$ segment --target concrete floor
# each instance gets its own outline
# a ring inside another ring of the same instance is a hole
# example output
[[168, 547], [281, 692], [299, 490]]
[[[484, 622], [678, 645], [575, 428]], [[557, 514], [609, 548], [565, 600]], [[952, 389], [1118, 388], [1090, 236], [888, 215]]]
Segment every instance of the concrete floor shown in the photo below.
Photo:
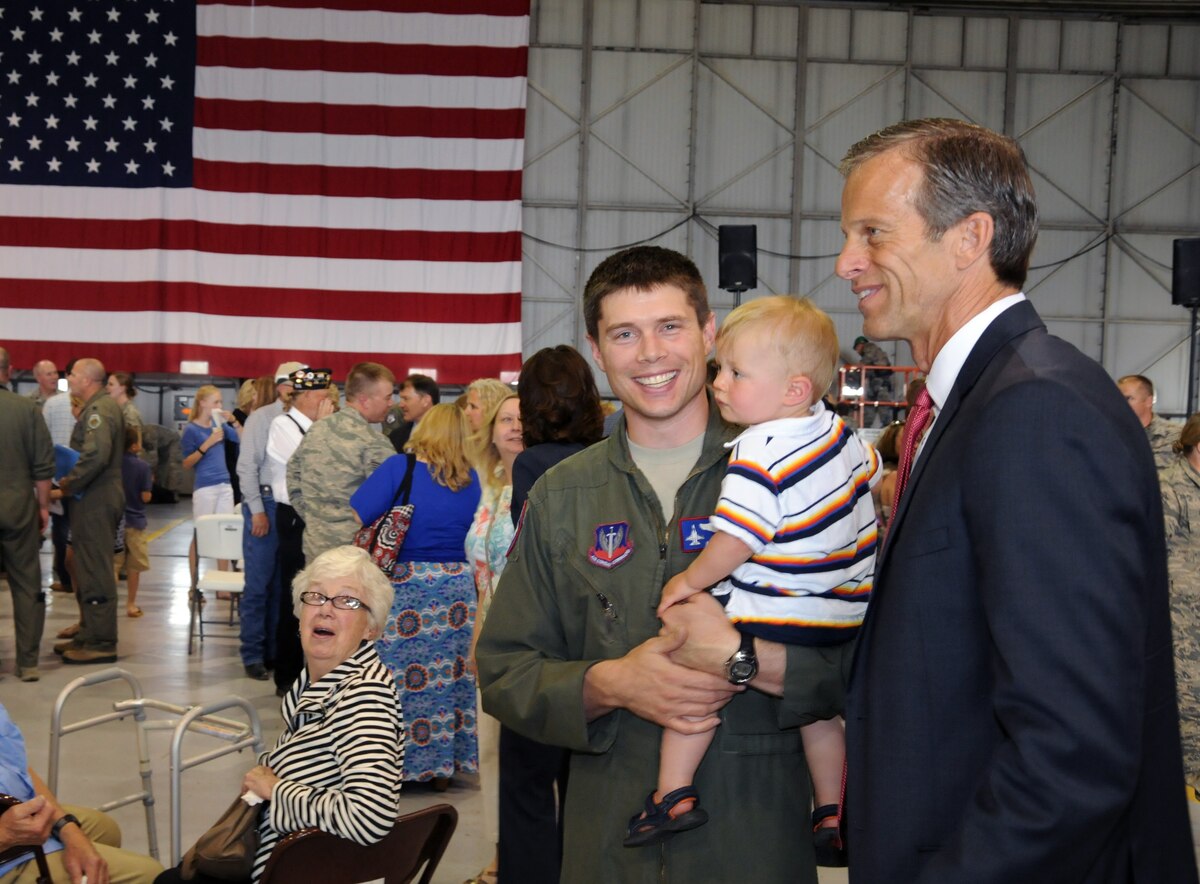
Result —
[[[193, 705], [240, 697], [251, 703], [260, 718], [266, 746], [272, 745], [280, 730], [279, 700], [274, 696], [274, 683], [246, 679], [238, 653], [236, 626], [208, 625], [204, 644], [188, 657], [187, 548], [192, 536], [190, 500], [148, 507], [151, 570], [142, 576], [137, 602], [146, 615], [135, 620], [124, 616], [126, 587], [121, 583], [119, 666], [140, 681], [143, 696], [179, 705]], [[20, 683], [15, 676], [11, 597], [5, 585], [0, 593], [0, 699], [25, 736], [31, 765], [48, 779], [51, 721], [56, 699], [70, 682], [106, 668], [101, 666], [63, 666], [51, 649], [58, 631], [76, 621], [79, 612], [73, 596], [49, 592], [39, 683]], [[64, 801], [93, 807], [140, 791], [135, 724], [127, 720], [106, 724], [63, 737], [57, 795]], [[457, 807], [459, 824], [432, 884], [458, 884], [479, 872], [489, 861], [493, 846], [483, 840], [482, 804], [477, 776], [457, 776], [447, 792], [437, 793], [427, 786], [406, 784], [401, 795], [402, 814], [444, 801]], [[214, 821], [237, 793], [243, 772], [255, 764], [251, 752], [247, 751], [217, 759], [181, 774], [181, 845], [184, 850]], [[149, 735], [159, 859], [169, 865], [171, 857], [170, 730], [152, 730]], [[132, 696], [126, 681], [116, 680], [76, 690], [64, 706], [64, 724], [112, 712], [112, 703]], [[111, 811], [123, 828], [126, 848], [149, 853], [148, 826], [140, 802]], [[204, 735], [189, 735], [182, 746], [184, 759], [225, 745]], [[821, 870], [820, 884], [844, 884], [848, 879], [845, 870]], [[227, 603], [211, 600], [206, 609], [208, 618], [227, 614]], [[44, 584], [51, 582], [48, 540], [42, 558]], [[230, 718], [244, 718], [238, 710], [219, 713]], [[167, 720], [167, 713], [150, 713], [152, 719]]]
[[[145, 697], [185, 706], [237, 697], [248, 700], [260, 718], [266, 745], [272, 746], [280, 730], [279, 700], [274, 696], [274, 684], [245, 678], [238, 653], [237, 629], [221, 625], [207, 625], [204, 644], [190, 658], [187, 654], [187, 548], [191, 538], [190, 501], [148, 507], [151, 570], [143, 575], [137, 601], [146, 615], [135, 620], [124, 616], [125, 585], [121, 583], [119, 666], [139, 680]], [[77, 620], [78, 609], [73, 596], [49, 592], [39, 683], [20, 683], [15, 676], [11, 595], [4, 583], [0, 592], [0, 699], [25, 736], [31, 765], [47, 778], [52, 714], [58, 694], [73, 680], [106, 669], [102, 666], [63, 666], [52, 650], [55, 633]], [[57, 794], [65, 802], [94, 806], [140, 791], [135, 723], [119, 720], [63, 737]], [[482, 814], [479, 785], [476, 776], [457, 777], [447, 792], [437, 793], [427, 786], [406, 784], [401, 795], [401, 813], [447, 801], [460, 812], [457, 830], [434, 878], [434, 884], [457, 884], [480, 871], [488, 861], [493, 847], [482, 840]], [[213, 822], [238, 792], [242, 774], [255, 763], [251, 751], [215, 760], [181, 775], [181, 843], [185, 849]], [[171, 850], [170, 731], [150, 731], [149, 736], [159, 859], [168, 864]], [[81, 688], [65, 703], [63, 722], [74, 722], [112, 711], [112, 702], [133, 696], [126, 682], [119, 680]], [[124, 831], [126, 848], [149, 853], [148, 826], [140, 803], [111, 811]], [[204, 735], [189, 735], [182, 746], [185, 758], [225, 745]], [[206, 607], [208, 618], [227, 614], [227, 603], [211, 600]], [[50, 584], [49, 542], [42, 558], [44, 582]], [[219, 714], [244, 719], [238, 709]], [[150, 718], [167, 719], [167, 713], [151, 714]]]

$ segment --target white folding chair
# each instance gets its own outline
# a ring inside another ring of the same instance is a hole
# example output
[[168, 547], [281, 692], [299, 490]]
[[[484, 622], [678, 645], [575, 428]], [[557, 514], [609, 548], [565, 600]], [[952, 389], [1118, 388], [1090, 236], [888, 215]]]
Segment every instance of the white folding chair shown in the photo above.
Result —
[[201, 570], [200, 559], [232, 560], [242, 559], [243, 516], [239, 514], [213, 514], [201, 516], [194, 520], [196, 553], [195, 561], [191, 565], [190, 611], [188, 653], [193, 653], [193, 638], [198, 635], [199, 641], [203, 643], [205, 622], [214, 623], [219, 621], [205, 621], [201, 615], [205, 591], [230, 593], [231, 603], [229, 625], [233, 623], [233, 601], [244, 592], [244, 573], [239, 571], [222, 571], [217, 568], [215, 562]]

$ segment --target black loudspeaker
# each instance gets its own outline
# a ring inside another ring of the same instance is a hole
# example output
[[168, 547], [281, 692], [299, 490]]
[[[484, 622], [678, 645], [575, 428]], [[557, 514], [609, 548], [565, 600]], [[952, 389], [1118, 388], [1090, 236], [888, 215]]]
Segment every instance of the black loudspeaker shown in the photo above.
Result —
[[719, 230], [719, 288], [733, 292], [742, 292], [756, 287], [757, 275], [756, 225], [720, 225]]
[[1200, 237], [1191, 239], [1175, 239], [1173, 245], [1173, 267], [1172, 304], [1192, 308], [1200, 307]]

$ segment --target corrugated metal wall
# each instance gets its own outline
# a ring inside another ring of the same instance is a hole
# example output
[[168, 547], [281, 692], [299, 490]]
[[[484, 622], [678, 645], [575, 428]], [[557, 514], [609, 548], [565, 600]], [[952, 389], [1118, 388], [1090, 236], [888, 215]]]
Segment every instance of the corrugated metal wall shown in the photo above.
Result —
[[[1189, 313], [1170, 302], [1172, 239], [1200, 235], [1200, 24], [1150, 24], [1018, 16], [935, 15], [825, 4], [819, 6], [665, 0], [534, 0], [525, 175], [524, 352], [563, 342], [587, 349], [576, 303], [583, 281], [602, 257], [623, 245], [647, 239], [691, 254], [709, 282], [714, 303], [722, 316], [733, 304], [732, 296], [716, 289], [717, 224], [758, 224], [759, 288], [745, 295], [804, 292], [833, 314], [844, 341], [860, 333], [860, 321], [846, 285], [833, 275], [833, 256], [840, 246], [838, 159], [861, 136], [898, 119], [934, 115], [964, 117], [1019, 137], [1032, 165], [1044, 221], [1028, 291], [1054, 332], [1077, 344], [1114, 374], [1148, 373], [1160, 387], [1159, 411], [1185, 411]], [[898, 363], [910, 359], [903, 343], [894, 352]]]

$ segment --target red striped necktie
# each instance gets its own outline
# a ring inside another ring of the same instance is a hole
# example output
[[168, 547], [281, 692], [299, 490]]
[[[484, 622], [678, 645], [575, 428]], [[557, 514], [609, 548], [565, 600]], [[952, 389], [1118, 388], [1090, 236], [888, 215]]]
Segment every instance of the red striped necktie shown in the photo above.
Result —
[[893, 505], [893, 512], [895, 512], [902, 498], [912, 467], [912, 463], [923, 434], [932, 416], [932, 400], [927, 388], [922, 388], [918, 394], [915, 404], [905, 423], [904, 434], [904, 443], [899, 466]]

